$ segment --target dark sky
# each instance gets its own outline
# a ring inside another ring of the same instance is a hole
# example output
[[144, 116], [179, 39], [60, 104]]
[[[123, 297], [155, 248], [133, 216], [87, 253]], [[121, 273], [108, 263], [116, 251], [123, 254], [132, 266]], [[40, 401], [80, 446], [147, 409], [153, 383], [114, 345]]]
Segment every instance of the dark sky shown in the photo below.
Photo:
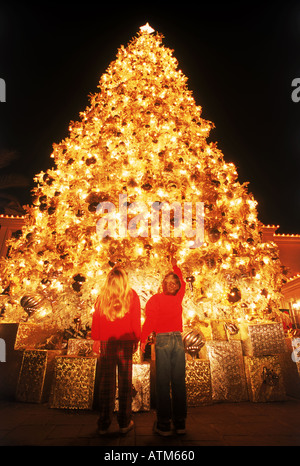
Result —
[[[79, 114], [89, 103], [88, 94], [96, 92], [99, 78], [115, 58], [119, 45], [126, 45], [146, 22], [165, 36], [164, 45], [172, 48], [196, 101], [203, 109], [203, 118], [213, 121], [216, 127], [211, 133], [210, 141], [217, 141], [226, 161], [236, 163], [240, 182], [249, 181], [249, 188], [258, 202], [259, 219], [266, 224], [279, 224], [281, 233], [300, 233], [300, 103], [294, 103], [291, 98], [293, 78], [300, 77], [300, 2], [279, 1], [265, 2], [213, 2], [200, 0], [180, 3], [165, 1], [148, 3], [114, 2], [27, 3], [0, 2], [0, 78], [5, 79], [7, 90], [7, 103], [0, 103], [0, 149], [16, 150], [20, 157], [11, 168], [26, 174], [31, 181], [35, 174], [52, 166], [52, 144], [68, 136], [69, 121], [79, 119]], [[29, 187], [19, 194], [23, 203], [30, 202]]]

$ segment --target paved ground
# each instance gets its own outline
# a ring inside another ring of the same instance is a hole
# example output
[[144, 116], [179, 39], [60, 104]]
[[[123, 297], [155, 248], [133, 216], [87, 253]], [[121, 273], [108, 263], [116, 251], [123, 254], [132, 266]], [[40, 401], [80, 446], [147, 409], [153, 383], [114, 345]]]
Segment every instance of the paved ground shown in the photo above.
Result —
[[155, 419], [155, 411], [134, 414], [135, 429], [124, 436], [119, 435], [116, 419], [111, 426], [111, 431], [106, 437], [99, 437], [96, 429], [97, 413], [93, 411], [67, 411], [48, 408], [47, 404], [31, 404], [0, 401], [0, 446], [97, 446], [115, 447], [136, 446], [173, 446], [182, 447], [217, 446], [300, 446], [300, 400], [290, 398], [288, 401], [268, 403], [225, 403], [188, 409], [187, 430], [186, 435], [163, 438], [152, 432], [153, 423]]

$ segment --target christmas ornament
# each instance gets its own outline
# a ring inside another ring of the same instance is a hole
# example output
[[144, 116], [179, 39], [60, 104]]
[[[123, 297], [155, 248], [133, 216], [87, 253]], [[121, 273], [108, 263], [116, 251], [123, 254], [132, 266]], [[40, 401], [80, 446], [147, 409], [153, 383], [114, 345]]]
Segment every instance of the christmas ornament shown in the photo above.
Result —
[[214, 269], [216, 266], [216, 260], [214, 255], [209, 255], [205, 257], [205, 262], [208, 268], [210, 269]]
[[73, 291], [80, 292], [81, 290], [81, 288], [83, 284], [86, 280], [86, 279], [83, 275], [79, 274], [78, 274], [74, 276], [73, 277], [74, 282], [72, 284], [72, 288], [75, 290]]
[[191, 330], [184, 334], [183, 339], [185, 349], [186, 353], [187, 351], [194, 359], [202, 347], [204, 346], [205, 342], [203, 339], [202, 335], [198, 332], [194, 330]]
[[218, 241], [220, 239], [221, 235], [220, 231], [216, 228], [213, 228], [209, 230], [208, 237], [210, 241], [210, 242], [214, 243]]
[[189, 283], [190, 290], [193, 291], [193, 283], [195, 282], [195, 278], [194, 276], [190, 276], [186, 278], [186, 282]]
[[52, 308], [51, 304], [44, 296], [38, 295], [26, 295], [28, 296], [23, 296], [20, 301], [21, 306], [22, 306], [27, 314], [25, 321], [26, 322], [33, 314], [38, 313], [40, 317], [44, 317], [52, 312]]
[[227, 297], [228, 301], [232, 304], [233, 304], [241, 300], [241, 293], [239, 289], [235, 287], [234, 288], [233, 287]]
[[5, 309], [6, 309], [4, 305], [2, 307], [1, 305], [0, 312], [0, 318], [4, 318], [5, 316]]

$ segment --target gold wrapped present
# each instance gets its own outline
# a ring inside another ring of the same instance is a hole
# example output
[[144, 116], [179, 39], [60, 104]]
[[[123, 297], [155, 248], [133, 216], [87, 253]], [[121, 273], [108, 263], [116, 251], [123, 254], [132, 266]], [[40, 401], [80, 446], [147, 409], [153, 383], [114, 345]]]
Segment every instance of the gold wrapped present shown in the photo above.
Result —
[[14, 350], [39, 349], [49, 349], [47, 350], [61, 349], [62, 335], [57, 328], [52, 325], [37, 324], [35, 323], [22, 322], [19, 325], [16, 337]]
[[68, 339], [67, 355], [72, 356], [84, 356], [84, 357], [93, 355], [93, 345], [94, 341], [90, 339]]
[[196, 325], [195, 329], [200, 330], [201, 334], [202, 334], [205, 341], [213, 339], [212, 338], [212, 329], [210, 323], [210, 321], [201, 321]]
[[209, 320], [200, 320], [197, 315], [196, 317], [195, 317], [191, 319], [187, 319], [186, 323], [183, 329], [183, 334], [191, 330], [194, 330], [200, 333], [205, 341], [207, 340], [211, 340], [212, 338], [212, 331], [211, 327], [210, 322]]
[[215, 320], [211, 320], [210, 323], [211, 328], [212, 340], [217, 340], [226, 341], [227, 339], [227, 335], [224, 326], [224, 321]]
[[47, 350], [26, 350], [23, 354], [22, 363], [17, 386], [16, 395], [17, 401], [38, 403], [42, 402], [43, 391], [47, 365]]
[[212, 395], [211, 382], [210, 365], [208, 360], [200, 359], [196, 359], [192, 360], [188, 359], [186, 361], [186, 380], [187, 402], [188, 406], [199, 406], [212, 403]]
[[22, 357], [22, 362], [16, 390], [16, 398], [18, 401], [27, 402], [39, 403], [48, 401], [50, 392], [53, 374], [55, 357], [59, 356], [63, 352], [59, 350], [24, 350]]
[[97, 358], [93, 357], [60, 356], [55, 358], [54, 378], [51, 392], [50, 407], [52, 408], [75, 409], [92, 409], [93, 405], [94, 386], [95, 381]]
[[238, 402], [248, 400], [248, 396], [245, 376], [242, 351], [241, 342], [239, 341], [212, 341], [207, 343], [207, 349], [210, 363], [212, 388], [212, 397], [213, 401], [223, 401]]
[[241, 335], [243, 351], [244, 355], [258, 357], [283, 353], [286, 351], [286, 345], [283, 327], [281, 322], [271, 322], [273, 323], [253, 324], [241, 324]]
[[[141, 364], [133, 364], [132, 369], [132, 412], [145, 411], [150, 411], [150, 363], [143, 363]], [[115, 410], [118, 410], [118, 382], [117, 384], [116, 391]]]
[[248, 390], [250, 400], [254, 402], [259, 402], [282, 401], [286, 399], [285, 389], [283, 377], [278, 355], [271, 355], [273, 356], [253, 357], [244, 357], [245, 364], [245, 368]]

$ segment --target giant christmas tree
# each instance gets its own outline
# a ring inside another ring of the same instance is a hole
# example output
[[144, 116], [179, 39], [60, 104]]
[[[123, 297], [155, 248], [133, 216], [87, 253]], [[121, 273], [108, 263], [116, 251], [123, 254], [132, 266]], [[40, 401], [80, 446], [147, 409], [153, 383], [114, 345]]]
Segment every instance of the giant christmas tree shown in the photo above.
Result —
[[[226, 162], [216, 144], [207, 140], [213, 124], [201, 118], [201, 107], [197, 106], [187, 84], [187, 79], [179, 69], [171, 50], [162, 45], [163, 36], [145, 25], [125, 49], [122, 45], [116, 59], [102, 76], [99, 85], [100, 91], [90, 97], [90, 106], [80, 114], [80, 121], [70, 123], [69, 137], [53, 147], [54, 167], [36, 176], [33, 203], [28, 209], [22, 234], [10, 242], [10, 257], [1, 262], [1, 303], [5, 322], [18, 321], [26, 316], [25, 309], [33, 322], [54, 322], [61, 328], [67, 328], [75, 318], [80, 318], [83, 325], [90, 323], [93, 306], [106, 274], [116, 263], [128, 269], [132, 285], [139, 294], [142, 304], [159, 288], [163, 276], [169, 268], [169, 257], [174, 254], [189, 284], [184, 303], [184, 319], [191, 324], [203, 319], [254, 320], [276, 320], [280, 297], [281, 269], [275, 244], [262, 242], [255, 200], [247, 190], [247, 183], [239, 184], [234, 164]], [[202, 229], [202, 212], [204, 216], [204, 241], [192, 234]]]

